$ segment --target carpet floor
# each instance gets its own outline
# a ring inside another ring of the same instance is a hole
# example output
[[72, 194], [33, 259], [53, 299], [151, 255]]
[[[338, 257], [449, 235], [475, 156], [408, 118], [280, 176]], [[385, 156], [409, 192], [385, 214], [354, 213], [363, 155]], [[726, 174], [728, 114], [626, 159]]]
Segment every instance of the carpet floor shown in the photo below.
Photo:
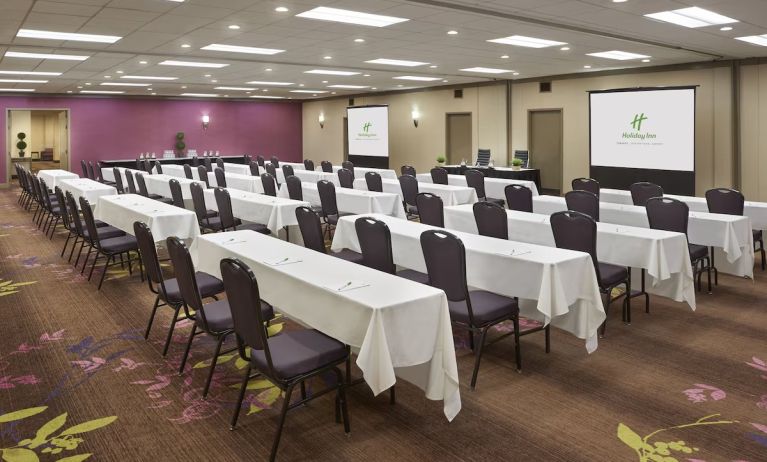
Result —
[[[444, 419], [441, 402], [428, 401], [417, 387], [399, 381], [396, 405], [390, 405], [386, 393], [375, 398], [364, 384], [348, 391], [352, 432], [348, 438], [335, 422], [332, 395], [327, 395], [289, 413], [278, 456], [281, 461], [640, 461], [674, 462], [767, 461], [767, 273], [757, 269], [754, 281], [722, 275], [713, 295], [698, 293], [697, 311], [664, 298], [652, 297], [651, 313], [646, 315], [636, 302], [632, 325], [622, 325], [618, 308], [610, 313], [607, 334], [594, 354], [588, 355], [582, 341], [560, 330], [552, 330], [552, 352], [545, 354], [542, 333], [522, 338], [523, 372], [515, 373], [513, 339], [504, 340], [489, 347], [484, 354], [476, 391], [467, 388], [474, 360], [462, 335], [456, 339], [463, 408], [452, 424]], [[59, 255], [66, 235], [58, 233], [49, 241], [32, 223], [30, 214], [17, 205], [18, 188], [0, 190], [0, 450], [3, 461], [172, 461], [267, 460], [271, 446], [282, 396], [269, 382], [252, 380], [236, 431], [228, 430], [244, 365], [234, 354], [220, 359], [208, 400], [200, 396], [214, 344], [200, 336], [195, 342], [187, 371], [181, 377], [176, 372], [190, 326], [182, 321], [166, 358], [160, 356], [171, 313], [161, 310], [148, 341], [142, 337], [154, 299], [139, 277], [117, 267], [109, 272], [101, 292]], [[297, 328], [283, 318], [275, 329]]]

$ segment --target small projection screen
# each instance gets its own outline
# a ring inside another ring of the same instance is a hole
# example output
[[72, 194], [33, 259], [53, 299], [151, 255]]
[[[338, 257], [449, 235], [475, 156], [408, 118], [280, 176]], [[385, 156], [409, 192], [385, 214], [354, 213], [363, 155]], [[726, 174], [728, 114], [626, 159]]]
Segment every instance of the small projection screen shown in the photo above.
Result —
[[590, 175], [606, 188], [628, 189], [633, 182], [648, 181], [659, 184], [669, 193], [695, 195], [695, 135], [696, 87], [643, 88], [621, 89], [589, 92], [590, 104]]
[[347, 114], [348, 126], [347, 130], [348, 152], [349, 158], [355, 165], [377, 167], [385, 164], [388, 169], [389, 146], [389, 108], [385, 105], [377, 105], [375, 106], [353, 106], [347, 108]]

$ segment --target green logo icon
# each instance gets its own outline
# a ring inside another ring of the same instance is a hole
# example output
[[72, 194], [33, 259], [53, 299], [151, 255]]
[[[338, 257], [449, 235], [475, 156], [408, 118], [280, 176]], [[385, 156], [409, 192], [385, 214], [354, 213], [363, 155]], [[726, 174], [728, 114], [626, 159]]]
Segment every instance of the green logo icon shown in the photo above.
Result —
[[644, 112], [640, 114], [635, 114], [633, 121], [631, 123], [632, 128], [637, 131], [641, 131], [642, 122], [649, 119], [645, 116]]
[[367, 133], [368, 133], [370, 128], [372, 125], [372, 123], [370, 122], [366, 122], [362, 127], [364, 132]]

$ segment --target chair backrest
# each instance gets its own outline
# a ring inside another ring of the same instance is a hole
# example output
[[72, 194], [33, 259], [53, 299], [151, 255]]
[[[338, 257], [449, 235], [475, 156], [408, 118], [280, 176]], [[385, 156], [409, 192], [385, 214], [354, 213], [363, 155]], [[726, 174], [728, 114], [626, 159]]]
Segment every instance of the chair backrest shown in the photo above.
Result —
[[277, 156], [272, 156], [270, 160], [270, 163], [276, 168], [274, 169], [280, 168], [279, 160]]
[[553, 213], [550, 218], [550, 221], [556, 247], [566, 249], [588, 253], [591, 257], [597, 276], [597, 281], [601, 280], [596, 252], [597, 246], [597, 225], [595, 220], [591, 217], [583, 213], [576, 211], [569, 210]]
[[416, 195], [416, 206], [418, 210], [420, 222], [427, 225], [436, 226], [444, 228], [444, 210], [442, 198], [431, 193], [420, 193]]
[[185, 206], [182, 189], [179, 181], [175, 179], [169, 179], [169, 186], [174, 206], [181, 208], [185, 208]]
[[205, 203], [204, 192], [202, 186], [198, 182], [190, 183], [190, 190], [192, 198], [193, 206], [195, 212], [197, 217], [197, 221], [201, 223], [207, 219], [207, 208]]
[[63, 192], [57, 185], [54, 190], [58, 203], [63, 224], [67, 230], [71, 230], [71, 226], [70, 213], [68, 209], [65, 197]]
[[154, 164], [154, 166], [156, 173], [161, 174], [163, 174], [162, 167], [161, 163], [159, 161], [155, 161]]
[[365, 175], [366, 184], [369, 191], [379, 192], [383, 192], [382, 178], [379, 173], [375, 172], [366, 172]]
[[295, 176], [288, 176], [285, 180], [290, 199], [299, 201], [303, 201], [302, 182], [300, 178]]
[[128, 192], [131, 194], [135, 194], [138, 192], [134, 180], [133, 173], [131, 170], [125, 169], [124, 171], [127, 184]]
[[85, 229], [79, 214], [78, 211], [77, 203], [73, 195], [68, 190], [65, 194], [68, 208], [71, 212], [72, 223], [75, 227], [76, 232], [79, 237], [84, 237], [84, 231]]
[[486, 195], [484, 181], [484, 174], [478, 170], [470, 169], [465, 172], [465, 176], [466, 180], [468, 186], [474, 188], [478, 196], [479, 200], [486, 200]]
[[220, 268], [223, 282], [231, 312], [235, 334], [238, 339], [238, 345], [242, 344], [255, 350], [263, 350], [268, 371], [260, 371], [271, 377], [275, 376], [270, 348], [267, 339], [266, 320], [262, 317], [259, 287], [255, 276], [249, 267], [238, 259], [230, 258], [220, 260]]
[[221, 168], [220, 167], [216, 167], [214, 171], [214, 173], [216, 180], [217, 186], [227, 188], [225, 171]]
[[566, 205], [568, 210], [578, 211], [587, 215], [594, 219], [595, 221], [599, 221], [599, 215], [600, 205], [599, 198], [593, 193], [581, 190], [574, 190], [565, 194]]
[[210, 157], [205, 157], [203, 160], [203, 165], [205, 168], [207, 172], [212, 172], [212, 161]]
[[125, 193], [125, 191], [122, 179], [122, 175], [119, 169], [115, 167], [114, 169], [113, 167], [113, 173], [115, 180], [115, 187], [120, 195]]
[[532, 190], [523, 185], [515, 184], [505, 186], [504, 191], [509, 209], [519, 211], [533, 213], [533, 197]]
[[226, 231], [229, 227], [236, 231], [236, 223], [232, 208], [230, 193], [225, 187], [216, 187], [214, 190], [214, 195], [218, 211], [221, 224], [221, 230]]
[[88, 178], [92, 180], [96, 180], [95, 172], [94, 169], [94, 165], [92, 161], [87, 162], [87, 169], [88, 173], [87, 178]]
[[263, 156], [259, 155], [256, 156], [256, 161], [258, 165], [263, 167], [265, 163], [265, 159]]
[[166, 246], [174, 269], [174, 273], [179, 287], [181, 297], [184, 302], [186, 308], [194, 309], [194, 318], [199, 318], [201, 322], [200, 327], [205, 331], [210, 331], [205, 314], [204, 307], [195, 276], [195, 271], [191, 256], [183, 241], [176, 237], [169, 237], [166, 241]]
[[479, 235], [508, 240], [508, 219], [504, 208], [497, 204], [489, 202], [478, 202], [473, 205], [473, 211]]
[[489, 149], [478, 149], [478, 153], [476, 163], [476, 165], [481, 166], [488, 166], [491, 156], [491, 150]]
[[333, 215], [338, 215], [338, 209], [337, 205], [335, 187], [333, 183], [326, 180], [321, 180], [317, 182], [318, 193], [320, 197], [322, 212], [324, 216]]
[[465, 248], [460, 239], [451, 233], [441, 230], [427, 230], [421, 234], [420, 241], [429, 279], [429, 284], [444, 291], [448, 300], [456, 302], [465, 301], [468, 309], [469, 324], [473, 325], [473, 317], [466, 277], [466, 269]]
[[650, 228], [687, 234], [689, 216], [689, 208], [686, 203], [680, 201], [675, 199], [662, 197], [655, 197], [648, 200], [645, 206]]
[[405, 165], [401, 166], [401, 175], [407, 175], [416, 176], [416, 170], [413, 166], [409, 165]]
[[271, 175], [274, 179], [276, 183], [278, 178], [277, 173], [277, 169], [274, 164], [270, 163], [266, 163], [264, 167], [267, 173]]
[[41, 195], [42, 200], [44, 209], [50, 212], [52, 209], [52, 203], [51, 203], [49, 190], [45, 181], [41, 178], [38, 179], [40, 185]]
[[277, 195], [276, 182], [274, 176], [269, 173], [262, 173], [261, 178], [262, 186], [265, 194], [274, 197], [278, 196]]
[[402, 175], [399, 177], [399, 181], [403, 197], [405, 204], [417, 207], [416, 202], [416, 197], [419, 193], [419, 189], [418, 182], [416, 178], [410, 175]]
[[347, 160], [342, 162], [342, 168], [343, 168], [350, 170], [354, 175], [354, 165], [352, 161]]
[[162, 285], [164, 294], [164, 280], [159, 260], [157, 253], [154, 239], [151, 231], [145, 223], [136, 220], [133, 225], [134, 235], [137, 241], [142, 263], [148, 279], [150, 288], [154, 292], [154, 284]]
[[339, 185], [343, 188], [353, 189], [354, 176], [351, 170], [344, 168], [340, 168], [337, 173], [339, 180]]
[[138, 187], [138, 193], [144, 197], [148, 197], [149, 196], [148, 189], [147, 189], [143, 173], [136, 173], [135, 178], [136, 183]]
[[191, 180], [195, 179], [193, 178], [192, 167], [188, 164], [184, 164], [183, 167], [184, 173], [186, 178]]
[[153, 166], [153, 164], [151, 160], [149, 159], [145, 159], [144, 162], [144, 169], [142, 170], [146, 171], [149, 174], [151, 174]]
[[94, 216], [93, 211], [89, 202], [86, 198], [81, 196], [79, 199], [80, 208], [86, 228], [88, 231], [90, 243], [98, 249], [100, 249], [100, 242]]
[[572, 180], [571, 185], [573, 190], [578, 190], [587, 191], [592, 193], [599, 197], [600, 193], [600, 185], [598, 181], [591, 178], [587, 178], [577, 178]]
[[644, 206], [650, 198], [658, 197], [662, 197], [664, 193], [662, 187], [656, 184], [648, 182], [638, 182], [631, 185], [630, 188], [633, 204], [639, 206]]
[[136, 170], [138, 170], [143, 171], [145, 168], [142, 159], [136, 159]]
[[312, 160], [308, 159], [304, 159], [303, 164], [304, 164], [304, 168], [309, 171], [314, 171], [315, 167], [314, 163]]
[[326, 254], [326, 250], [321, 225], [320, 218], [318, 214], [308, 207], [303, 206], [295, 209], [296, 217], [305, 247]]
[[327, 173], [331, 173], [333, 172], [332, 163], [329, 161], [321, 161], [321, 168], [323, 172]]
[[724, 188], [715, 188], [706, 191], [705, 196], [707, 203], [709, 212], [712, 213], [734, 215], [742, 216], [744, 214], [745, 200], [744, 196], [741, 192], [734, 189]]
[[217, 168], [220, 168], [221, 170], [225, 170], [225, 167], [223, 159], [219, 158], [217, 158], [216, 161]]
[[260, 176], [259, 164], [255, 161], [250, 161], [249, 166], [251, 175], [254, 176]]
[[199, 180], [203, 182], [204, 183], [206, 188], [210, 187], [208, 179], [208, 171], [204, 165], [201, 165], [197, 167], [198, 171]]
[[436, 167], [431, 169], [430, 173], [431, 173], [432, 182], [436, 184], [440, 184], [447, 185], [449, 181], [448, 173], [447, 170], [441, 167]]
[[294, 174], [294, 170], [292, 166], [290, 165], [282, 165], [281, 168], [283, 172], [284, 177], [293, 176]]
[[395, 275], [396, 269], [393, 259], [390, 229], [384, 222], [370, 217], [360, 217], [355, 222], [355, 227], [363, 259], [362, 262], [365, 266]]
[[81, 160], [82, 177], [87, 178], [88, 176], [87, 165], [85, 160]]

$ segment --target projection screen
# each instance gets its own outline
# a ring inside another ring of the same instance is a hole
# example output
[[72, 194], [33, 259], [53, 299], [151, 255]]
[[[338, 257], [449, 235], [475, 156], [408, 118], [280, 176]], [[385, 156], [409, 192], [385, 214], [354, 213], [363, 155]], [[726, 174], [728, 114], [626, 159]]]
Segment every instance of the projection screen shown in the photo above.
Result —
[[389, 131], [388, 106], [360, 106], [347, 108], [348, 128], [348, 156], [389, 157]]

